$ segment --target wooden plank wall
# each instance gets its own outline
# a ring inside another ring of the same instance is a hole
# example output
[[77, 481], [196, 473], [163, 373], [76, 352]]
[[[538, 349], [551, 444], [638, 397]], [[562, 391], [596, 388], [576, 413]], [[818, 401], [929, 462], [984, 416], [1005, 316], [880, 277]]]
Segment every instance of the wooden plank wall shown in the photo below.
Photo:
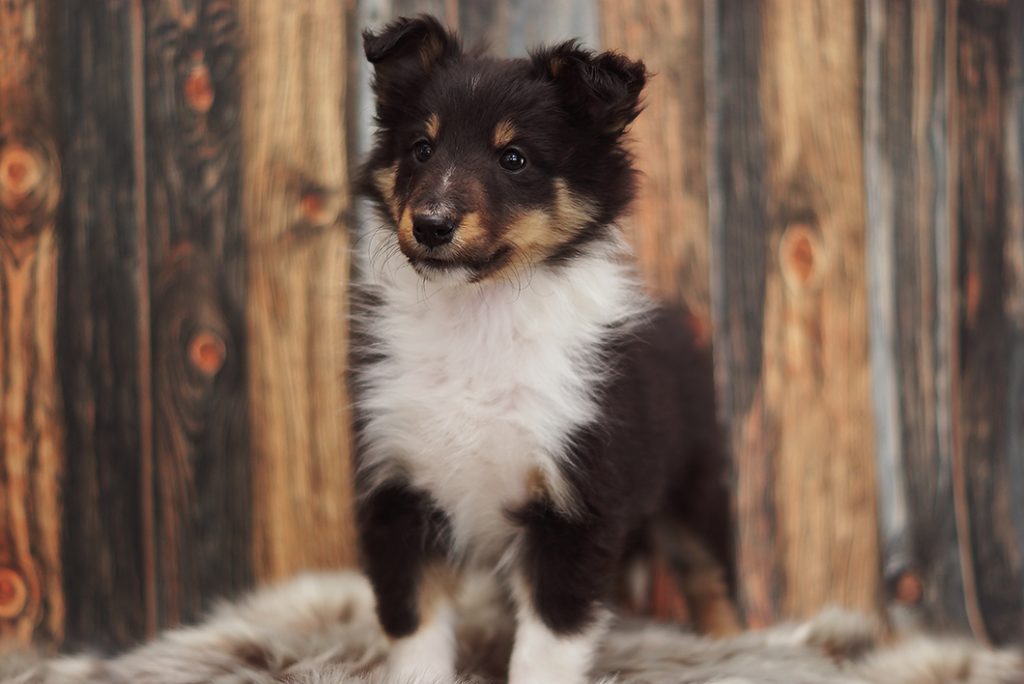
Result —
[[[927, 625], [1015, 642], [1024, 634], [1024, 46], [1024, 4], [975, 0], [815, 0], [807, 2], [544, 0], [124, 0], [14, 0], [0, 3], [0, 389], [4, 431], [0, 446], [0, 637], [47, 646], [120, 648], [162, 627], [195, 619], [213, 598], [306, 568], [353, 564], [348, 415], [343, 383], [350, 230], [364, 215], [347, 188], [370, 137], [372, 109], [358, 31], [402, 14], [429, 10], [502, 55], [573, 36], [644, 59], [653, 73], [632, 145], [645, 182], [634, 215], [623, 223], [651, 292], [688, 304], [695, 334], [715, 348], [722, 420], [733, 450], [741, 603], [751, 626], [811, 614], [827, 601], [867, 610], [883, 609], [897, 627]], [[675, 599], [655, 583], [656, 613], [681, 618]]]
[[855, 2], [783, 3], [712, 3], [709, 21], [710, 126], [711, 262], [716, 348], [724, 413], [732, 437], [739, 522], [738, 553], [740, 584], [751, 624], [763, 625], [788, 615], [807, 615], [827, 599], [864, 610], [875, 606], [878, 586], [875, 485], [868, 353], [861, 132], [860, 47], [861, 5]]
[[[1024, 562], [1020, 518], [1013, 515], [1024, 500], [1024, 450], [1020, 449], [1024, 425], [1010, 408], [1020, 405], [1022, 386], [1008, 375], [1020, 353], [1021, 318], [1006, 306], [1020, 298], [1024, 284], [1013, 271], [1013, 262], [1019, 259], [1020, 225], [1014, 226], [1008, 210], [1021, 202], [1021, 178], [1007, 175], [1009, 131], [1019, 122], [1020, 112], [1012, 109], [1015, 85], [1009, 78], [1011, 43], [1019, 43], [1022, 35], [1011, 28], [1010, 4], [962, 3], [957, 7], [956, 74], [954, 147], [959, 151], [955, 168], [957, 174], [955, 266], [957, 299], [955, 336], [956, 442], [954, 484], [963, 499], [957, 510], [962, 544], [968, 559], [964, 564], [968, 606], [975, 631], [1001, 641], [1024, 637]], [[1012, 17], [1019, 22], [1019, 8]]]
[[146, 192], [137, 177], [142, 166], [134, 132], [139, 122], [132, 106], [133, 51], [141, 34], [137, 5], [75, 2], [58, 5], [55, 41], [64, 46], [57, 61], [55, 81], [63, 95], [59, 101], [64, 199], [58, 221], [60, 248], [57, 312], [57, 353], [65, 428], [65, 455], [62, 495], [63, 513], [61, 553], [67, 609], [66, 634], [69, 646], [92, 641], [101, 647], [127, 644], [156, 624], [149, 616], [153, 608], [151, 497], [143, 497], [143, 464], [149, 457], [149, 433], [144, 432], [151, 406], [148, 391], [149, 371], [147, 359], [149, 322], [144, 305], [148, 278], [140, 278], [137, 265], [141, 253], [137, 201]]
[[52, 8], [20, 0], [0, 5], [0, 250], [0, 414], [4, 428], [0, 444], [0, 637], [51, 642], [61, 639], [64, 628], [64, 593], [61, 586], [59, 502], [58, 487], [63, 455], [55, 354], [55, 302], [58, 256], [55, 215], [61, 191], [61, 173], [56, 140], [58, 125], [51, 90], [54, 86], [51, 65], [54, 56]]
[[351, 565], [355, 559], [349, 466], [350, 436], [343, 379], [346, 349], [344, 345], [348, 243], [344, 220], [349, 203], [344, 111], [347, 49], [345, 8], [335, 0], [314, 0], [297, 7], [260, 0], [242, 0], [239, 8], [249, 47], [249, 67], [243, 76], [244, 194], [244, 220], [247, 225], [249, 299], [246, 306], [249, 346], [254, 498], [253, 535], [255, 572], [260, 580], [281, 577], [303, 568]]
[[1022, 613], [1022, 466], [1020, 346], [1020, 244], [1024, 231], [1020, 213], [1024, 184], [1019, 159], [1021, 82], [1019, 34], [1022, 12], [1017, 4], [941, 1], [915, 3], [868, 3], [865, 73], [867, 170], [875, 407], [879, 429], [878, 450], [883, 565], [891, 614], [899, 621], [964, 630], [1001, 642], [1020, 640], [1024, 628]]
[[953, 298], [952, 237], [953, 156], [949, 150], [951, 78], [947, 60], [956, 28], [949, 25], [949, 3], [939, 0], [932, 2], [871, 2], [867, 4], [865, 63], [865, 146], [872, 351], [883, 567], [888, 603], [895, 618], [914, 624], [926, 620], [946, 628], [965, 623], [967, 618], [953, 488], [954, 449], [952, 416], [953, 360]]

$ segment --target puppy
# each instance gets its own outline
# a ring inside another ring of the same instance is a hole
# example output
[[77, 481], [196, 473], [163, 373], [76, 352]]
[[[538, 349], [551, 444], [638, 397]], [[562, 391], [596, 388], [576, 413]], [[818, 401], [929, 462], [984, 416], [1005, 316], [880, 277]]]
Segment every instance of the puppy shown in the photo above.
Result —
[[616, 221], [634, 196], [638, 179], [622, 136], [639, 111], [646, 67], [615, 53], [593, 54], [572, 41], [537, 51], [525, 59], [496, 59], [462, 49], [459, 39], [429, 16], [399, 19], [378, 33], [364, 32], [365, 54], [374, 67], [377, 132], [360, 186], [379, 214], [380, 223], [359, 238], [362, 256], [353, 328], [353, 391], [356, 405], [358, 522], [364, 567], [375, 589], [379, 619], [393, 642], [389, 666], [398, 677], [454, 675], [452, 591], [466, 566], [489, 568], [507, 587], [516, 607], [517, 629], [510, 665], [512, 684], [584, 682], [608, 614], [603, 605], [628, 547], [644, 528], [661, 530], [654, 538], [677, 540], [683, 526], [700, 549], [682, 561], [692, 567], [684, 587], [698, 620], [713, 631], [731, 631], [736, 623], [728, 597], [731, 562], [728, 488], [716, 420], [710, 355], [695, 345], [682, 312], [657, 308], [644, 295]]

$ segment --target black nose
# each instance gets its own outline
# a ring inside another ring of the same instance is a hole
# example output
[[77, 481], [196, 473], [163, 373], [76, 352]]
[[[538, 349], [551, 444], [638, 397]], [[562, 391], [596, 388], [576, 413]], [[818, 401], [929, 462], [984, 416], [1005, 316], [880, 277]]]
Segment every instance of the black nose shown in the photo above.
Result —
[[414, 215], [413, 222], [413, 231], [415, 239], [421, 244], [430, 248], [438, 247], [451, 242], [455, 231], [455, 222], [451, 219], [442, 216], [431, 214]]

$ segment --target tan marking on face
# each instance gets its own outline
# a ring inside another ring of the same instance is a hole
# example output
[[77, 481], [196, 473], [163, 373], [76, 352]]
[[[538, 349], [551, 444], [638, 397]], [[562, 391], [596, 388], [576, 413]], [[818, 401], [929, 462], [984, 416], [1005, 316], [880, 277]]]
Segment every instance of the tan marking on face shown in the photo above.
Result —
[[416, 251], [416, 241], [413, 232], [413, 224], [412, 213], [410, 209], [406, 208], [398, 221], [398, 238], [400, 246], [405, 253], [412, 253]]
[[481, 218], [479, 212], [470, 212], [463, 217], [456, 231], [454, 244], [456, 248], [470, 247], [475, 247], [481, 244], [487, 237], [486, 233], [481, 222]]
[[392, 217], [397, 223], [398, 219], [397, 209], [398, 205], [395, 190], [398, 169], [398, 165], [395, 164], [390, 167], [379, 169], [373, 173], [373, 182], [375, 186], [381, 193], [390, 210]]
[[440, 127], [440, 121], [439, 117], [436, 113], [432, 113], [426, 123], [426, 128], [428, 136], [434, 141], [438, 138]]
[[572, 240], [596, 215], [596, 208], [584, 199], [570, 191], [564, 180], [558, 178], [555, 182], [556, 188], [555, 205], [553, 210], [534, 209], [525, 213], [512, 223], [508, 230], [509, 238], [521, 256], [532, 262], [539, 262], [551, 255], [561, 246]]
[[597, 215], [597, 208], [586, 199], [573, 193], [563, 179], [557, 179], [555, 183], [556, 189], [556, 200], [557, 222], [575, 236], [586, 224], [594, 220]]
[[492, 140], [494, 147], [500, 149], [508, 145], [515, 139], [517, 132], [513, 124], [508, 120], [503, 120], [495, 128]]

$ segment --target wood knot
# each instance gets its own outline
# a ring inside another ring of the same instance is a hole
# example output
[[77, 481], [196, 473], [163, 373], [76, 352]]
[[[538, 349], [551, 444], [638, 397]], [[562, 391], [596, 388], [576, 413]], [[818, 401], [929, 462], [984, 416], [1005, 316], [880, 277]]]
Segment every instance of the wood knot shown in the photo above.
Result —
[[25, 582], [20, 573], [10, 568], [0, 568], [0, 619], [12, 619], [20, 615], [25, 608], [28, 598], [28, 590]]
[[223, 366], [226, 359], [227, 350], [225, 342], [220, 336], [209, 330], [202, 330], [193, 335], [189, 343], [189, 358], [193, 366], [206, 376], [211, 377], [217, 374]]
[[327, 208], [328, 201], [324, 191], [320, 189], [311, 188], [303, 191], [300, 197], [300, 206], [303, 218], [311, 224], [316, 225], [325, 225], [330, 223], [330, 219]]
[[196, 112], [205, 113], [211, 109], [215, 96], [212, 80], [208, 67], [205, 63], [200, 63], [191, 68], [184, 82], [184, 96], [187, 104]]
[[811, 226], [804, 223], [792, 223], [785, 229], [780, 242], [780, 255], [781, 269], [786, 282], [793, 288], [802, 290], [811, 288], [816, 283], [821, 269], [822, 248], [818, 232]]
[[0, 137], [0, 229], [8, 239], [19, 240], [35, 235], [51, 221], [60, 197], [59, 183], [60, 173], [55, 152], [44, 142], [31, 136], [12, 136], [5, 138]]
[[17, 143], [11, 143], [0, 149], [0, 204], [13, 211], [38, 188], [45, 174], [44, 170], [45, 162], [39, 158], [37, 153]]
[[896, 585], [896, 597], [899, 602], [908, 605], [916, 605], [920, 603], [923, 597], [923, 585], [921, 579], [916, 573], [908, 571], [903, 573], [898, 579]]

